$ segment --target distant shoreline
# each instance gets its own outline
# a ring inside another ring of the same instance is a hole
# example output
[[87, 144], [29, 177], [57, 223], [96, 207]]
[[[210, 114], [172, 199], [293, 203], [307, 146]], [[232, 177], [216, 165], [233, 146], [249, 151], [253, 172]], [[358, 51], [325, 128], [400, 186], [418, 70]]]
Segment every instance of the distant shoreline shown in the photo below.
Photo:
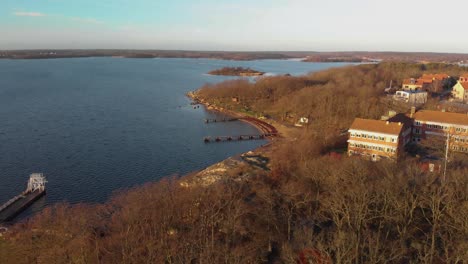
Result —
[[180, 58], [203, 59], [233, 60], [240, 61], [267, 60], [273, 59], [282, 60], [297, 60], [305, 62], [370, 62], [393, 61], [417, 63], [436, 63], [459, 64], [468, 64], [468, 54], [458, 53], [407, 52], [368, 52], [364, 51], [344, 52], [325, 52], [303, 51], [253, 51], [249, 52], [245, 51], [195, 51], [173, 50], [107, 50], [103, 49], [91, 50], [64, 50], [38, 49], [36, 50], [0, 50], [0, 59], [43, 59], [76, 58], [103, 57], [126, 58]]

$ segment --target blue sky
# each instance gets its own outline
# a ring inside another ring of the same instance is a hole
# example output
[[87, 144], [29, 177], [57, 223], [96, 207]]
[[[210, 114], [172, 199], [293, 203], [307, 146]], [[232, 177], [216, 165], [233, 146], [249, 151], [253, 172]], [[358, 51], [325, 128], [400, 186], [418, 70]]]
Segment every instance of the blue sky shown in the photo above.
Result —
[[183, 49], [190, 50], [284, 50], [347, 51], [358, 50], [381, 51], [420, 51], [468, 53], [467, 15], [468, 1], [464, 0], [391, 0], [249, 0], [202, 0], [196, 1], [176, 0], [0, 0], [0, 49], [65, 48]]

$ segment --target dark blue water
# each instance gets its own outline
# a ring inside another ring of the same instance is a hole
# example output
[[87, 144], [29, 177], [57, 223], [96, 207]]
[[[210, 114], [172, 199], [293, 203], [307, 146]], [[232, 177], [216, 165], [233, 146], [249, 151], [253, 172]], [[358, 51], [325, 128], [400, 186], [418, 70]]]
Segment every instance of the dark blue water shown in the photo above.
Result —
[[165, 176], [185, 173], [203, 168], [228, 157], [260, 146], [265, 141], [251, 141], [210, 144], [203, 143], [202, 138], [208, 135], [228, 135], [256, 133], [256, 129], [242, 122], [232, 122], [220, 124], [204, 124], [203, 119], [221, 117], [217, 114], [191, 107], [184, 94], [209, 82], [213, 83], [227, 79], [227, 77], [205, 75], [207, 71], [226, 66], [244, 66], [274, 74], [302, 74], [344, 64], [304, 63], [296, 61], [270, 60], [242, 62], [201, 59], [141, 59], [85, 58], [80, 59], [28, 60], [0, 60], [0, 204], [22, 191], [30, 174], [34, 172], [43, 172], [49, 180], [47, 197], [34, 206], [39, 209], [45, 205], [61, 201], [76, 202], [103, 202], [117, 189], [130, 187], [159, 179]]

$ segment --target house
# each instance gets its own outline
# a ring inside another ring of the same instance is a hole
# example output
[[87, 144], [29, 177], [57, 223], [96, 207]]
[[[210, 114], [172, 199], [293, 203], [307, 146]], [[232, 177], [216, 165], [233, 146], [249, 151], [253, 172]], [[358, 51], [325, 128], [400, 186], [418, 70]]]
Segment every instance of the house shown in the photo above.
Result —
[[425, 91], [416, 90], [416, 91], [409, 90], [407, 91], [397, 91], [395, 95], [393, 97], [394, 100], [403, 102], [411, 104], [423, 104], [427, 102], [428, 95], [429, 94]]
[[468, 153], [468, 114], [455, 113], [435, 111], [424, 110], [416, 112], [413, 116], [413, 141], [416, 142], [431, 138], [439, 138], [443, 140], [448, 139], [450, 149], [454, 151]]
[[459, 82], [468, 82], [468, 73], [464, 73], [466, 74], [461, 75], [459, 79]]
[[454, 101], [462, 102], [464, 103], [468, 103], [468, 74], [461, 75], [456, 85], [454, 86], [451, 94]]
[[387, 121], [356, 118], [348, 131], [349, 132], [348, 147], [348, 156], [359, 155], [370, 158], [371, 160], [376, 161], [385, 158], [396, 160], [400, 152], [403, 151], [403, 147], [410, 141], [411, 133], [411, 127], [407, 127], [401, 122], [393, 122]]
[[424, 74], [419, 78], [425, 83], [427, 83], [426, 87], [427, 91], [438, 93], [442, 92], [444, 87], [448, 84], [450, 80], [450, 76], [446, 74]]
[[402, 90], [407, 91], [412, 91], [423, 90], [427, 89], [428, 85], [428, 83], [426, 83], [421, 79], [409, 78], [411, 79], [405, 79], [403, 82], [402, 86]]
[[416, 91], [421, 90], [433, 92], [438, 93], [442, 91], [444, 86], [448, 83], [450, 76], [446, 74], [423, 74], [420, 78], [416, 79], [415, 78], [405, 79], [403, 82], [402, 89], [405, 91]]

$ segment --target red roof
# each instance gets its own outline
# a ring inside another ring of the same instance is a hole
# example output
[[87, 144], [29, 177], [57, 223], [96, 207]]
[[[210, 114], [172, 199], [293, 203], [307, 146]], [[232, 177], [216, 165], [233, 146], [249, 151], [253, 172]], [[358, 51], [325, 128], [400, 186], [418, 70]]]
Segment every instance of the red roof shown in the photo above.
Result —
[[442, 73], [444, 74], [423, 74], [423, 76], [421, 78], [425, 80], [431, 80], [429, 81], [435, 80], [439, 80], [441, 81], [445, 79], [449, 78], [449, 75]]
[[460, 82], [460, 83], [465, 90], [468, 90], [468, 82]]
[[404, 85], [418, 85], [422, 86], [424, 83], [425, 82], [421, 79], [404, 79], [403, 84]]

